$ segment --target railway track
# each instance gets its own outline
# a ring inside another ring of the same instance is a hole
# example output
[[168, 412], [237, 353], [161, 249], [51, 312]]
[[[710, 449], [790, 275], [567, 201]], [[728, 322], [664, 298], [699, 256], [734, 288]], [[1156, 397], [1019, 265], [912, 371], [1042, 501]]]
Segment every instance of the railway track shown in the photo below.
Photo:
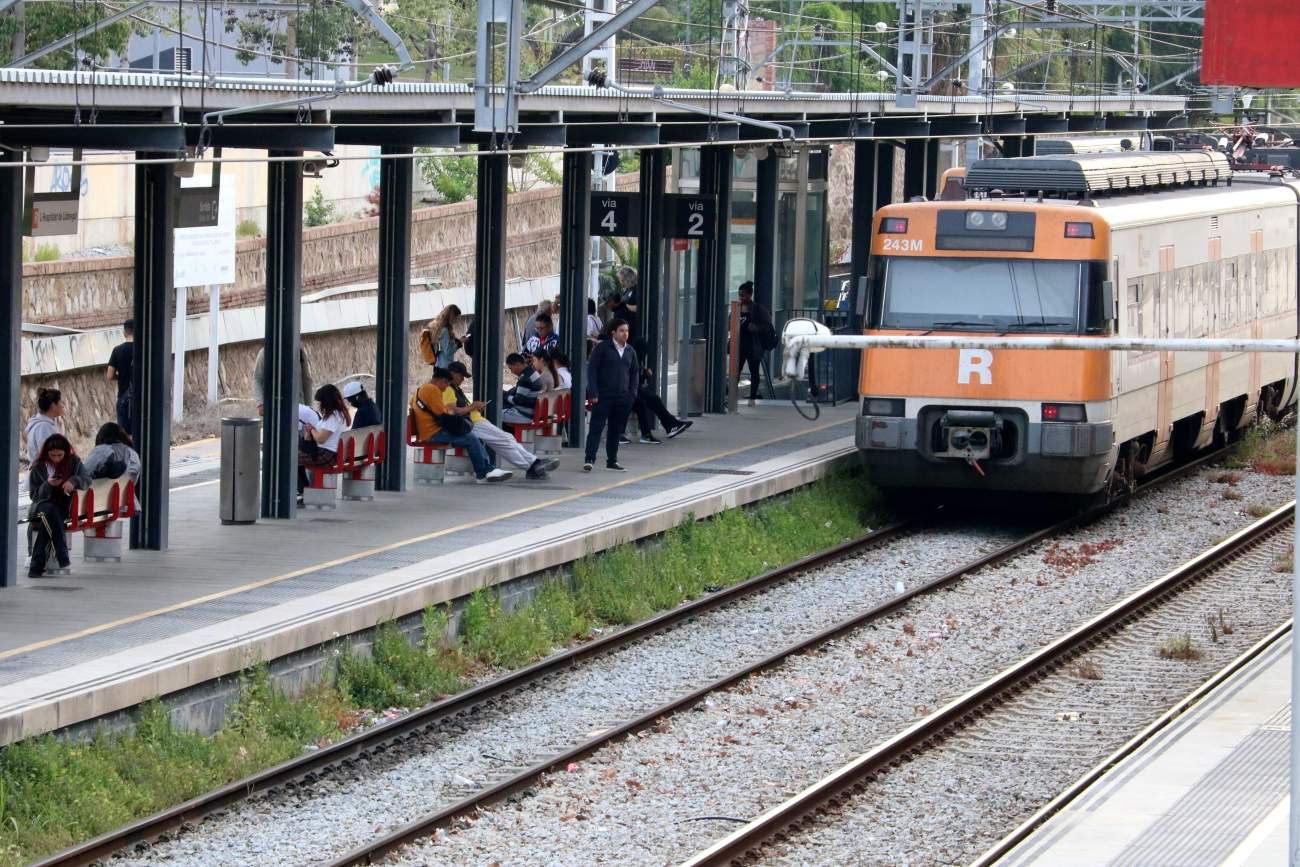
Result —
[[[191, 825], [252, 796], [292, 784], [420, 737], [420, 733], [446, 721], [464, 717], [502, 697], [532, 687], [546, 678], [681, 625], [690, 620], [776, 586], [796, 576], [880, 546], [920, 529], [920, 521], [910, 520], [891, 524], [844, 544], [699, 599], [641, 623], [565, 651], [294, 760], [269, 769], [69, 849], [37, 863], [44, 867], [92, 864], [121, 851]], [[372, 863], [408, 843], [532, 785], [544, 773], [586, 756], [616, 739], [655, 725], [655, 721], [699, 701], [702, 697], [758, 672], [781, 664], [786, 659], [895, 612], [916, 597], [947, 587], [969, 574], [1004, 561], [1047, 538], [1093, 522], [1111, 509], [1100, 508], [1056, 522], [974, 559], [728, 675], [588, 739], [555, 756], [551, 756], [494, 785], [488, 786], [450, 805], [352, 851], [332, 863], [339, 865]], [[1220, 456], [1216, 452], [1150, 481], [1139, 493], [1140, 497], [1159, 485], [1193, 472]]]
[[[1168, 601], [1292, 528], [1296, 503], [1293, 501], [1140, 590], [1030, 656], [1009, 667], [780, 804], [757, 817], [684, 863], [683, 867], [706, 867], [756, 861], [774, 841], [798, 841], [822, 814], [848, 812], [858, 794], [899, 767], [962, 737], [963, 732], [1015, 701], [1032, 694], [1035, 684], [1060, 671], [1117, 633], [1154, 614]], [[1284, 624], [1133, 738], [982, 855], [974, 864], [991, 865], [1083, 790], [1110, 766], [1165, 726], [1206, 691], [1257, 656], [1290, 627]], [[802, 863], [808, 856], [785, 854]]]

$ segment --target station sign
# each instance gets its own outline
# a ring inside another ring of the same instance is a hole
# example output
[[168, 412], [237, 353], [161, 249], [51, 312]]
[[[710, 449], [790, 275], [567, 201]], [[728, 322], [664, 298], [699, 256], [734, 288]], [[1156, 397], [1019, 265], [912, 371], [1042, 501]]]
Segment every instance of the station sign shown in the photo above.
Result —
[[715, 238], [715, 217], [716, 205], [713, 197], [681, 194], [670, 194], [665, 196], [664, 221], [664, 237], [692, 240], [708, 240]]
[[217, 226], [219, 218], [220, 189], [210, 187], [180, 188], [177, 203], [176, 228], [196, 228]]
[[590, 200], [590, 234], [594, 236], [615, 236], [630, 237], [639, 235], [641, 227], [641, 197], [639, 193], [621, 192], [601, 192], [592, 192]]
[[78, 230], [79, 193], [42, 193], [34, 194], [30, 202], [30, 219], [28, 235], [32, 237], [42, 237], [62, 235], [76, 235]]

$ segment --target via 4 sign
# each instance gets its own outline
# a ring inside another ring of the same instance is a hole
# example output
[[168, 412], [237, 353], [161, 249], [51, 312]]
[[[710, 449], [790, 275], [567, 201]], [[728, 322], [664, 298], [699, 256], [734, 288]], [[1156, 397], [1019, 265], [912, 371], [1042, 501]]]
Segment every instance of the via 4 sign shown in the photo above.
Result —
[[612, 192], [592, 192], [590, 202], [590, 234], [594, 236], [636, 236], [640, 234], [641, 198], [638, 193]]

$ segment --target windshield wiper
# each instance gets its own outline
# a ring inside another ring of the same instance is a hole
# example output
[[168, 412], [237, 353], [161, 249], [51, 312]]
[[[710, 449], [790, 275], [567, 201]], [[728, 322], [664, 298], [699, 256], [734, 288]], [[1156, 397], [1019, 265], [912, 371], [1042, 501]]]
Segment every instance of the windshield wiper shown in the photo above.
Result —
[[990, 330], [994, 330], [994, 326], [988, 323], [982, 322], [959, 320], [951, 320], [953, 321], [936, 322], [931, 324], [931, 330], [953, 328], [971, 327]]
[[1043, 321], [1014, 323], [1007, 326], [1007, 329], [1013, 331], [1020, 330], [1041, 329], [1066, 327], [1073, 328], [1075, 324], [1073, 321], [1064, 321], [1047, 320]]

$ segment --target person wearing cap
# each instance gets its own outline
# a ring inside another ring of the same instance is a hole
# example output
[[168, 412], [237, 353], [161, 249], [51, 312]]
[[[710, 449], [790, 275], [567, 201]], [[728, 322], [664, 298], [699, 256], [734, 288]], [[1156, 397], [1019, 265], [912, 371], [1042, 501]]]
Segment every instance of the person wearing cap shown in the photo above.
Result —
[[481, 414], [486, 407], [482, 401], [469, 401], [461, 387], [468, 375], [468, 370], [462, 362], [454, 362], [447, 367], [450, 377], [450, 385], [443, 395], [445, 405], [469, 409], [469, 417], [473, 425], [473, 434], [500, 459], [526, 470], [526, 478], [537, 480], [545, 479], [559, 464], [558, 460], [541, 460], [526, 449], [514, 437], [491, 422]]
[[355, 410], [352, 425], [353, 429], [382, 425], [382, 415], [379, 408], [373, 399], [366, 392], [361, 382], [353, 381], [346, 384], [343, 390], [343, 396]]
[[410, 404], [418, 439], [424, 442], [458, 447], [465, 450], [472, 464], [478, 483], [501, 482], [510, 479], [514, 474], [493, 467], [480, 440], [474, 436], [472, 423], [469, 419], [470, 407], [447, 406], [444, 396], [451, 383], [451, 375], [447, 369], [435, 366], [430, 382], [422, 384], [413, 397]]

